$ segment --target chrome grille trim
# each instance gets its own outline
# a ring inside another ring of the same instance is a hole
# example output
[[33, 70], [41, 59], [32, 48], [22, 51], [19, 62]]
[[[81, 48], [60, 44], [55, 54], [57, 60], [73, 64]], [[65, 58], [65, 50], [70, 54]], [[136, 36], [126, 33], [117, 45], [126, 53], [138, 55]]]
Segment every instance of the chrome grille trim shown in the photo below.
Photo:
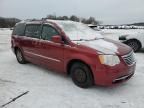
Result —
[[130, 66], [134, 64], [136, 61], [134, 56], [134, 52], [132, 51], [126, 55], [122, 56], [123, 59], [126, 64]]
[[132, 75], [134, 74], [132, 73], [128, 75], [127, 75], [117, 78], [114, 80], [112, 81], [114, 82], [126, 79]]

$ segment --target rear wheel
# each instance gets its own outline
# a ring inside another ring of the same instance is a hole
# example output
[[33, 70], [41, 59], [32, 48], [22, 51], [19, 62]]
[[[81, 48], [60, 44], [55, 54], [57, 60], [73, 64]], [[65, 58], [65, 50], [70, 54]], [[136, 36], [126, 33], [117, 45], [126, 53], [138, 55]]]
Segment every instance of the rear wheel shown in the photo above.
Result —
[[79, 63], [74, 63], [71, 68], [70, 71], [73, 82], [78, 86], [82, 88], [87, 88], [93, 85], [93, 79], [91, 71], [88, 66], [83, 63], [81, 63], [77, 62]]
[[125, 43], [132, 48], [134, 52], [136, 52], [140, 50], [141, 46], [140, 42], [136, 40], [130, 40]]
[[16, 49], [16, 55], [17, 61], [21, 64], [25, 64], [26, 62], [26, 61], [23, 55], [21, 50], [20, 49]]

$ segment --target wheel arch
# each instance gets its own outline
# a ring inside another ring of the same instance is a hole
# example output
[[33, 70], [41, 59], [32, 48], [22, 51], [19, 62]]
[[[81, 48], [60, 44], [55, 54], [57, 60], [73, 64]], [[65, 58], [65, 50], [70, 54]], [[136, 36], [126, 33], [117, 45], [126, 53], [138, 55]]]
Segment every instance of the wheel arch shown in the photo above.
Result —
[[79, 59], [73, 59], [69, 61], [66, 67], [67, 75], [70, 75], [70, 70], [73, 64], [76, 63], [82, 63], [86, 65], [90, 70], [92, 75], [93, 81], [94, 79], [94, 75], [92, 71], [92, 69], [90, 65], [84, 61]]
[[20, 48], [16, 46], [14, 48], [14, 52], [16, 55], [16, 50]]
[[22, 51], [23, 55], [24, 54], [23, 49], [17, 46], [15, 46], [14, 49], [14, 54], [16, 54], [16, 50], [18, 49]]
[[130, 38], [132, 39], [129, 39], [125, 42], [123, 43], [126, 43], [132, 41], [137, 41], [139, 43], [140, 47], [141, 48], [142, 48], [142, 44], [140, 40], [135, 38]]

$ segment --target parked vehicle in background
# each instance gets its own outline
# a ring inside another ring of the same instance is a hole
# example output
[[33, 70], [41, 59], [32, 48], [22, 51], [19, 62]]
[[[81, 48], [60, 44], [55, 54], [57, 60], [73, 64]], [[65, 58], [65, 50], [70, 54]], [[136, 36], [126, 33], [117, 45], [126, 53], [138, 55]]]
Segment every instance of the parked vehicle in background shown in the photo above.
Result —
[[97, 31], [102, 31], [96, 27], [98, 26], [96, 25], [90, 25], [92, 24], [88, 25], [89, 27]]
[[118, 42], [108, 39], [104, 39], [102, 35], [98, 34], [96, 31], [81, 23], [70, 21], [46, 20], [35, 21], [24, 21], [17, 23], [12, 34], [11, 44], [13, 52], [16, 56], [18, 62], [22, 64], [26, 63], [28, 61], [40, 65], [44, 66], [51, 70], [67, 74], [71, 76], [74, 83], [78, 86], [84, 88], [90, 87], [94, 84], [101, 85], [112, 85], [120, 83], [129, 79], [133, 76], [135, 69], [136, 64], [133, 53], [132, 49], [128, 46]]
[[144, 32], [138, 32], [136, 33], [123, 35], [119, 37], [119, 40], [124, 43], [131, 47], [135, 53], [136, 52], [138, 51], [142, 48], [144, 48]]
[[90, 25], [92, 24], [89, 25], [87, 26], [93, 29], [98, 33], [102, 34], [103, 36], [104, 32], [102, 30], [97, 27], [97, 25]]

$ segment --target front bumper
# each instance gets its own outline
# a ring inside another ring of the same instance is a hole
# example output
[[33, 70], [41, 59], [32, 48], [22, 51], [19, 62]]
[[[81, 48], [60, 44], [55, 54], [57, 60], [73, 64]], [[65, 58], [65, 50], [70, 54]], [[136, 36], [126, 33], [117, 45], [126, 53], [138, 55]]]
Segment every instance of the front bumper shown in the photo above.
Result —
[[120, 42], [125, 43], [127, 40], [128, 39], [124, 36], [120, 36], [119, 39]]
[[136, 63], [132, 64], [134, 65], [129, 66], [123, 63], [121, 63], [113, 67], [107, 66], [105, 66], [100, 69], [96, 69], [94, 77], [95, 77], [95, 83], [96, 85], [109, 86], [120, 83], [126, 81], [131, 78], [134, 74], [136, 65]]
[[120, 36], [119, 39], [121, 41], [125, 41], [126, 39], [126, 37], [124, 36]]
[[134, 73], [129, 74], [124, 76], [122, 76], [113, 80], [112, 83], [115, 84], [125, 81], [129, 79], [133, 76]]

